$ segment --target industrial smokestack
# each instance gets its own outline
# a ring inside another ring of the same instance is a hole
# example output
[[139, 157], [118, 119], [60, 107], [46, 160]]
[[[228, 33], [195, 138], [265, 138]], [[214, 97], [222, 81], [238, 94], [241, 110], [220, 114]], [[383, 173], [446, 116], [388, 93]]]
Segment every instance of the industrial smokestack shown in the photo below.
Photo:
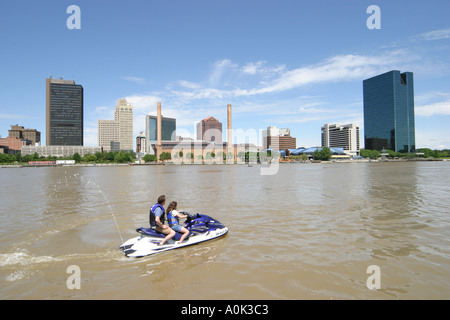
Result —
[[159, 158], [159, 157], [162, 152], [161, 147], [162, 149], [161, 134], [162, 123], [161, 106], [161, 102], [158, 102], [157, 105], [157, 136], [156, 155], [158, 160]]
[[233, 152], [232, 137], [232, 129], [231, 108], [231, 104], [228, 104], [227, 107], [227, 123], [227, 153], [229, 152]]
[[161, 145], [161, 129], [162, 123], [161, 106], [161, 102], [158, 102], [157, 105], [157, 145]]

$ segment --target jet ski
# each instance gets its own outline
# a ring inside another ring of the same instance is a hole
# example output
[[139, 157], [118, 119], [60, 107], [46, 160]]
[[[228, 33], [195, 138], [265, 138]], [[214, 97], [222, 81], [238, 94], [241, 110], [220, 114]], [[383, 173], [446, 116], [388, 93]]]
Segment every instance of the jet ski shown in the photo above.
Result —
[[185, 220], [185, 226], [190, 232], [187, 238], [180, 244], [178, 241], [181, 237], [182, 234], [177, 232], [173, 238], [168, 240], [165, 244], [160, 246], [159, 244], [165, 235], [151, 228], [139, 228], [135, 230], [141, 235], [131, 239], [122, 244], [119, 248], [124, 252], [127, 257], [142, 257], [195, 244], [225, 236], [228, 232], [228, 228], [218, 221], [207, 215], [199, 214], [192, 215], [186, 212], [182, 212], [189, 217]]

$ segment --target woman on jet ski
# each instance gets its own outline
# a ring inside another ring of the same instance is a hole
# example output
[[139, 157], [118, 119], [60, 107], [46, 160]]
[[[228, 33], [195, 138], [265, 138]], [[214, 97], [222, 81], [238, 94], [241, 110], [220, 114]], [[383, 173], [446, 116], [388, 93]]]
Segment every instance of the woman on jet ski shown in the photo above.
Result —
[[177, 211], [177, 202], [173, 201], [169, 204], [169, 205], [166, 211], [167, 211], [167, 217], [170, 228], [175, 231], [178, 232], [182, 233], [182, 235], [179, 241], [179, 244], [181, 244], [185, 238], [189, 235], [189, 230], [183, 227], [179, 224], [179, 219], [184, 219], [188, 217], [187, 215], [184, 215]]

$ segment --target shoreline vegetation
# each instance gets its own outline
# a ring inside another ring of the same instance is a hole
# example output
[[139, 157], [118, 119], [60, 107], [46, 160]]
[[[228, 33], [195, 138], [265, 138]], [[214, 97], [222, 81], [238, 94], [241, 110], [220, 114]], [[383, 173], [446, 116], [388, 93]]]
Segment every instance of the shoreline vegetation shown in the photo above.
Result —
[[[271, 156], [270, 152], [240, 152], [236, 156], [221, 154], [215, 155], [214, 152], [209, 152], [204, 156], [201, 155], [194, 159], [194, 155], [188, 153], [184, 158], [182, 153], [175, 155], [173, 159], [171, 154], [167, 152], [162, 153], [159, 160], [153, 155], [146, 155], [140, 160], [136, 160], [136, 153], [130, 152], [120, 151], [91, 154], [87, 154], [82, 157], [77, 153], [70, 157], [56, 157], [52, 156], [46, 157], [40, 156], [36, 153], [32, 155], [23, 156], [19, 153], [15, 155], [0, 154], [0, 168], [54, 166], [52, 167], [69, 166], [118, 166], [141, 165], [204, 165], [213, 164], [218, 165], [223, 164], [246, 165], [250, 166], [260, 164], [269, 164], [274, 162], [295, 164], [296, 163], [350, 163], [373, 162], [393, 162], [416, 161], [450, 161], [450, 150], [444, 150], [418, 149], [415, 154], [407, 154], [399, 153], [388, 150], [382, 152], [371, 150], [361, 150], [361, 156], [355, 158], [347, 159], [333, 158], [328, 148], [324, 147], [321, 151], [316, 151], [310, 158], [305, 154], [297, 156], [290, 155], [285, 157], [276, 158]], [[69, 159], [73, 163], [66, 163]]]

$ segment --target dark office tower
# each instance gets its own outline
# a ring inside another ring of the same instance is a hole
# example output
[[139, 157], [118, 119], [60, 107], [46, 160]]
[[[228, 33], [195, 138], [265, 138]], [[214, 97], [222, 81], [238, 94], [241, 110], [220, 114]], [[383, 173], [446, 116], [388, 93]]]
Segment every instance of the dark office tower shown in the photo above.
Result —
[[384, 148], [398, 152], [413, 152], [415, 149], [415, 135], [414, 102], [413, 73], [411, 72], [400, 73], [400, 71], [394, 70], [363, 81], [364, 109], [364, 117], [365, 149], [376, 150], [380, 151]]
[[56, 145], [65, 146], [83, 146], [83, 87], [80, 85], [76, 85], [74, 81], [50, 78], [46, 80], [46, 146]]

